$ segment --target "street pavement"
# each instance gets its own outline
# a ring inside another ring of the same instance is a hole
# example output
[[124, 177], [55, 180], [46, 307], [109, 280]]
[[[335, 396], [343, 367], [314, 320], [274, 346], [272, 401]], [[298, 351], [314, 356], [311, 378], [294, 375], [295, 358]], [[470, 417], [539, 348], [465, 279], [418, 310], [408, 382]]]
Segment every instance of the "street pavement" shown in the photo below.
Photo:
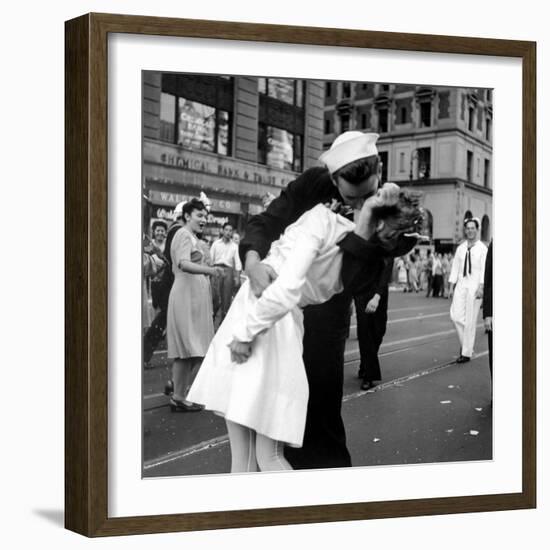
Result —
[[[390, 292], [387, 333], [380, 350], [382, 382], [369, 392], [361, 391], [357, 373], [359, 356], [354, 317], [345, 356], [343, 415], [353, 466], [390, 465], [475, 460], [490, 460], [492, 456], [492, 416], [491, 383], [488, 366], [487, 343], [480, 316], [473, 360], [462, 365], [454, 362], [459, 353], [458, 339], [449, 317], [450, 300], [442, 298], [426, 298], [424, 293], [412, 293]], [[167, 397], [162, 393], [170, 371], [165, 351], [157, 350], [151, 368], [143, 372], [143, 477], [228, 473], [230, 466], [230, 451], [223, 419], [207, 411], [188, 413], [170, 411]]]

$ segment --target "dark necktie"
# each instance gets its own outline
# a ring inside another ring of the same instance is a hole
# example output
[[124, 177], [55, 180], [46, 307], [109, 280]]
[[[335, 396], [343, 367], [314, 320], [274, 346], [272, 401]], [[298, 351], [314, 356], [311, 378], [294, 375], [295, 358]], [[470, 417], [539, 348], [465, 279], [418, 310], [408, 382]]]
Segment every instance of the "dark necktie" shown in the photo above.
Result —
[[471, 248], [468, 248], [464, 263], [463, 272], [463, 277], [466, 277], [467, 275], [471, 275]]

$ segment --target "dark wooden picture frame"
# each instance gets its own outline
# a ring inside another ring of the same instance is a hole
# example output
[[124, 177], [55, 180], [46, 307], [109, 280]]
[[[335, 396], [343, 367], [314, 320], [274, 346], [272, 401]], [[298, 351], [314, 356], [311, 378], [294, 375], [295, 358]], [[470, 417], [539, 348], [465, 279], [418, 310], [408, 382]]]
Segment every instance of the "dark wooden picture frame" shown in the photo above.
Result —
[[[104, 14], [89, 14], [66, 22], [65, 170], [66, 302], [65, 429], [65, 525], [69, 529], [87, 536], [103, 536], [337, 521], [534, 508], [536, 504], [536, 315], [536, 253], [536, 46], [534, 42], [286, 26]], [[310, 506], [116, 518], [108, 516], [108, 412], [107, 408], [108, 360], [108, 282], [107, 89], [108, 33], [118, 33], [367, 48], [512, 57], [522, 60], [523, 141], [522, 164], [523, 257], [530, 260], [523, 263], [522, 466], [522, 491], [518, 493]]]

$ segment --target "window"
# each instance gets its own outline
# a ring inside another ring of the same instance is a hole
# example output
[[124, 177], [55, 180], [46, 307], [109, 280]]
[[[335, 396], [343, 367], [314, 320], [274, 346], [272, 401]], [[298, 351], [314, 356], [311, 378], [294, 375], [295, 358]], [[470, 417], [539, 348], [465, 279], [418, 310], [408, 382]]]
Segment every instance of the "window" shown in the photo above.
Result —
[[178, 145], [193, 149], [217, 153], [225, 155], [230, 154], [230, 113], [219, 109], [180, 97], [178, 101], [177, 140]]
[[431, 127], [431, 102], [422, 102], [420, 105], [420, 127]]
[[487, 90], [486, 91], [486, 99], [488, 102], [492, 102], [492, 91], [493, 90], [489, 89]]
[[472, 107], [471, 106], [468, 110], [468, 127], [469, 131], [473, 131], [474, 123], [474, 108]]
[[166, 93], [161, 93], [160, 114], [160, 139], [174, 144], [175, 139], [176, 117], [176, 98], [174, 95]]
[[389, 92], [390, 86], [386, 84], [382, 84], [384, 85], [381, 85], [381, 91], [384, 92]]
[[220, 110], [217, 110], [217, 153], [224, 155], [230, 155], [230, 129], [231, 131], [230, 122], [230, 117], [228, 112]]
[[388, 152], [386, 151], [379, 151], [379, 156], [381, 163], [382, 172], [381, 174], [382, 182], [384, 183], [388, 181]]
[[473, 152], [471, 151], [467, 151], [467, 172], [466, 174], [468, 182], [473, 180]]
[[492, 137], [492, 122], [490, 118], [487, 118], [486, 121], [485, 135], [485, 139], [488, 141], [491, 141]]
[[484, 163], [484, 187], [489, 188], [490, 186], [490, 160], [485, 158]]
[[361, 116], [361, 128], [365, 129], [366, 127], [367, 129], [367, 115], [366, 113], [362, 113]]
[[277, 78], [260, 78], [258, 81], [258, 88], [259, 92], [289, 104], [299, 107], [303, 107], [304, 89], [304, 81], [300, 80]]
[[258, 92], [262, 94], [267, 94], [267, 79], [265, 78], [259, 78], [258, 81]]
[[379, 109], [378, 114], [378, 130], [381, 134], [382, 133], [388, 132], [388, 109], [384, 108], [383, 109]]
[[400, 108], [399, 113], [399, 124], [405, 124], [407, 120], [407, 108], [403, 106], [403, 107]]
[[329, 119], [325, 119], [324, 122], [324, 132], [325, 134], [329, 134], [332, 133], [331, 120]]
[[350, 127], [350, 118], [348, 114], [343, 114], [340, 116], [341, 122], [341, 132], [349, 131]]
[[162, 92], [161, 96], [160, 113], [160, 140], [194, 149], [226, 155], [231, 155], [231, 113], [214, 107]]
[[405, 153], [403, 152], [402, 151], [399, 155], [399, 172], [405, 172]]
[[303, 153], [302, 136], [298, 134], [294, 134], [294, 146], [293, 151], [294, 155], [293, 160], [293, 170], [297, 172], [302, 172], [303, 168], [302, 161], [303, 157]]
[[431, 147], [426, 147], [417, 149], [418, 155], [418, 179], [426, 179], [430, 178], [431, 162]]
[[326, 82], [325, 87], [325, 96], [327, 97], [331, 97], [332, 95], [332, 82]]
[[342, 85], [342, 98], [349, 98], [351, 95], [351, 86], [349, 82], [343, 82]]
[[302, 171], [302, 136], [293, 134], [285, 130], [260, 123], [258, 135], [258, 162], [276, 168], [287, 170]]
[[489, 218], [486, 214], [482, 217], [481, 224], [481, 240], [484, 242], [488, 243], [490, 240], [490, 222]]
[[295, 105], [299, 107], [303, 107], [304, 103], [304, 90], [305, 82], [301, 80], [297, 80], [296, 82], [295, 80]]

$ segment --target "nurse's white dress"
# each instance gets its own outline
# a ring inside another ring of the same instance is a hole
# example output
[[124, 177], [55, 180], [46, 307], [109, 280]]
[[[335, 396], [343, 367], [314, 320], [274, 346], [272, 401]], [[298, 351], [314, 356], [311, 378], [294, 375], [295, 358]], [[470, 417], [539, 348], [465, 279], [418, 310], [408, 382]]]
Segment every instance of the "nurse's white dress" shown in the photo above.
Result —
[[[272, 244], [269, 254], [263, 261], [274, 269], [278, 276], [258, 300], [251, 292], [248, 281], [243, 284], [212, 341], [187, 399], [200, 404], [234, 422], [248, 427], [268, 437], [295, 447], [302, 447], [308, 398], [308, 385], [302, 357], [303, 317], [301, 309], [307, 305], [324, 303], [343, 288], [340, 275], [343, 254], [337, 244], [343, 237], [354, 229], [355, 224], [320, 204], [307, 212], [285, 230], [281, 238]], [[231, 361], [228, 345], [234, 338], [240, 341], [253, 341], [251, 357], [244, 363], [238, 364]]]

